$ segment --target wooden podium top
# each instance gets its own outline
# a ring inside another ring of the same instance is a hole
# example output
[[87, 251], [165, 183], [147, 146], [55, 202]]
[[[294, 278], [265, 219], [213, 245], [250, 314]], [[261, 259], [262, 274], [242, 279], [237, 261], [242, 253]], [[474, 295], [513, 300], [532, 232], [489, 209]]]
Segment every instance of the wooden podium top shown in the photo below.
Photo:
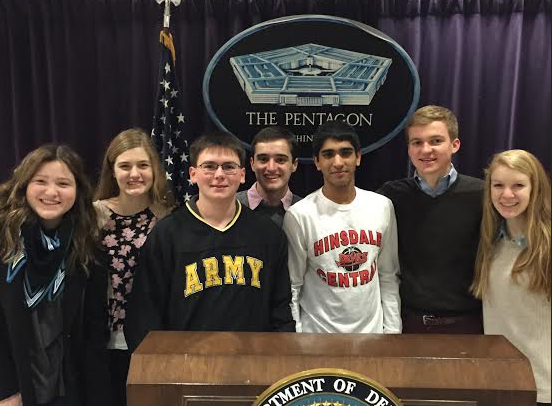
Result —
[[435, 388], [463, 390], [483, 389], [488, 390], [515, 390], [534, 394], [535, 388], [531, 367], [527, 359], [502, 336], [468, 335], [398, 335], [352, 334], [264, 333], [221, 332], [150, 332], [132, 356], [132, 363], [126, 384], [168, 384], [251, 385], [266, 387], [291, 374], [314, 368], [341, 368], [356, 372], [376, 380], [392, 390], [411, 388]]
[[524, 358], [523, 354], [509, 343], [503, 336], [481, 335], [395, 334], [326, 334], [304, 333], [255, 333], [233, 332], [196, 332], [152, 331], [136, 350], [135, 354], [150, 354], [165, 355], [170, 354], [206, 356], [221, 355], [237, 356], [242, 355], [281, 356], [313, 355], [330, 356], [339, 356], [392, 357], [425, 358], [429, 357], [450, 358], [482, 358], [515, 359]]

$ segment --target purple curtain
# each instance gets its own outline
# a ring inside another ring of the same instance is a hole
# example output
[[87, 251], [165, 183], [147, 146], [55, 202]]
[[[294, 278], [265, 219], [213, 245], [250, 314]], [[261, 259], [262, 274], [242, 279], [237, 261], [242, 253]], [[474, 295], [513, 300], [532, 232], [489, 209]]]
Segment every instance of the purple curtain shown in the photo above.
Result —
[[[217, 49], [234, 35], [254, 24], [281, 16], [299, 14], [327, 14], [350, 18], [373, 26], [396, 40], [411, 56], [417, 67], [421, 82], [420, 104], [440, 104], [450, 107], [459, 117], [462, 146], [454, 162], [462, 173], [480, 176], [492, 152], [511, 148], [523, 148], [535, 153], [549, 171], [551, 167], [551, 0], [224, 0], [182, 0], [182, 4], [173, 10], [171, 25], [177, 53], [177, 69], [185, 96], [184, 105], [191, 131], [198, 133], [213, 128], [203, 106], [201, 88], [204, 70]], [[61, 142], [71, 145], [85, 158], [92, 176], [96, 175], [106, 145], [119, 131], [136, 125], [150, 130], [154, 104], [159, 53], [158, 36], [162, 21], [162, 7], [153, 0], [0, 0], [0, 182], [5, 179], [24, 154], [46, 142]], [[387, 180], [407, 176], [410, 171], [403, 135], [399, 135], [385, 146], [364, 156], [357, 175], [359, 187], [374, 189]], [[305, 194], [321, 186], [321, 178], [311, 165], [303, 165], [291, 181], [295, 192]], [[254, 180], [249, 172], [248, 184]]]

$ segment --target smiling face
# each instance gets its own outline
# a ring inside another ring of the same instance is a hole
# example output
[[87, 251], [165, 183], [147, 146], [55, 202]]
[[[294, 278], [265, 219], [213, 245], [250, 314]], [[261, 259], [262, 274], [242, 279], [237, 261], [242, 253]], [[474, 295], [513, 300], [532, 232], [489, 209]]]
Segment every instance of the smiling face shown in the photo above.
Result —
[[296, 171], [297, 167], [297, 160], [293, 161], [289, 145], [285, 139], [279, 139], [267, 142], [258, 142], [254, 148], [254, 155], [250, 161], [252, 171], [255, 173], [258, 184], [266, 194], [275, 194], [283, 196], [288, 188], [288, 183], [292, 173]]
[[153, 173], [150, 159], [145, 149], [140, 147], [129, 149], [122, 153], [116, 158], [113, 169], [114, 175], [118, 185], [120, 195], [123, 194], [130, 196], [141, 196], [149, 192], [153, 183]]
[[507, 221], [525, 222], [527, 214], [526, 211], [530, 201], [532, 187], [530, 179], [526, 174], [509, 168], [503, 165], [498, 165], [492, 172], [490, 178], [490, 194], [493, 205], [500, 215]]
[[52, 161], [42, 164], [33, 176], [27, 186], [26, 193], [26, 199], [30, 207], [37, 215], [41, 224], [47, 229], [51, 229], [57, 227], [65, 214], [73, 207], [76, 197], [76, 182], [74, 176], [67, 166], [67, 165], [59, 161]]
[[418, 125], [407, 128], [408, 140], [408, 154], [419, 176], [426, 180], [430, 185], [434, 186], [438, 180], [447, 174], [450, 171], [452, 155], [456, 153], [460, 147], [460, 141], [458, 138], [451, 140], [448, 130], [444, 122], [440, 121], [434, 121], [426, 125]]
[[204, 164], [209, 164], [222, 165], [226, 163], [232, 163], [240, 167], [240, 160], [238, 154], [230, 149], [218, 147], [211, 148], [207, 148], [200, 152], [197, 159], [197, 165], [190, 167], [189, 172], [191, 181], [197, 184], [199, 191], [199, 199], [213, 203], [221, 202], [235, 199], [236, 192], [241, 184], [245, 183], [245, 168], [239, 167], [235, 174], [226, 174], [220, 165], [212, 174], [201, 167]]
[[331, 193], [335, 191], [354, 188], [354, 183], [356, 167], [360, 165], [361, 156], [359, 152], [355, 152], [354, 148], [350, 141], [339, 141], [329, 137], [323, 144], [318, 155], [314, 157], [315, 164], [318, 171], [322, 173], [324, 180], [324, 186], [325, 190]]

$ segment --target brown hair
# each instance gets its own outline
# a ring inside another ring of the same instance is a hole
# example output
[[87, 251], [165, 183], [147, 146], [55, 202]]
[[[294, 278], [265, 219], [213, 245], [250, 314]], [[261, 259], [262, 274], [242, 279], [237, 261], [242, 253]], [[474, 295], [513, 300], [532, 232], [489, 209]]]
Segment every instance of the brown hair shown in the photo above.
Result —
[[494, 170], [500, 165], [529, 176], [531, 186], [531, 191], [529, 203], [526, 210], [527, 216], [527, 228], [525, 234], [527, 246], [518, 257], [512, 269], [512, 278], [518, 283], [520, 274], [526, 274], [528, 278], [528, 290], [535, 292], [540, 292], [546, 295], [549, 301], [551, 297], [551, 191], [550, 180], [542, 165], [535, 156], [525, 150], [509, 150], [494, 155], [485, 173], [485, 182], [481, 233], [476, 260], [475, 278], [471, 288], [475, 295], [480, 298], [485, 295], [488, 288], [488, 282], [491, 264], [493, 259], [493, 248], [503, 219], [494, 207], [491, 200], [491, 177]]
[[26, 190], [31, 179], [43, 164], [58, 161], [66, 165], [73, 175], [76, 182], [76, 199], [74, 205], [64, 216], [70, 216], [73, 223], [73, 237], [70, 243], [69, 255], [67, 260], [68, 272], [73, 272], [77, 264], [82, 264], [84, 271], [88, 273], [88, 267], [94, 260], [94, 252], [97, 242], [99, 231], [97, 227], [96, 212], [92, 205], [92, 187], [85, 173], [82, 159], [68, 146], [45, 145], [29, 153], [14, 170], [10, 179], [0, 185], [0, 238], [2, 242], [0, 246], [0, 256], [3, 262], [11, 261], [22, 252], [23, 248], [20, 237], [20, 231], [23, 223], [38, 221], [38, 217], [29, 205], [26, 199]]
[[264, 128], [257, 133], [254, 137], [251, 143], [251, 146], [253, 150], [253, 156], [255, 156], [255, 148], [258, 143], [266, 143], [279, 140], [283, 140], [287, 142], [292, 158], [292, 162], [295, 162], [298, 156], [299, 148], [298, 142], [296, 137], [291, 131], [284, 127], [278, 126], [273, 126]]
[[205, 150], [211, 148], [222, 148], [231, 150], [237, 154], [241, 166], [245, 166], [245, 150], [240, 140], [232, 134], [227, 132], [212, 132], [203, 134], [193, 141], [190, 148], [190, 161], [192, 166], [197, 166], [198, 156]]
[[95, 194], [95, 200], [101, 200], [111, 198], [119, 195], [120, 191], [116, 180], [114, 176], [114, 167], [117, 157], [126, 151], [135, 148], [143, 148], [148, 156], [151, 164], [153, 176], [153, 184], [149, 192], [152, 204], [164, 204], [173, 197], [168, 194], [167, 182], [159, 160], [159, 157], [154, 147], [150, 137], [140, 128], [133, 128], [121, 132], [112, 140], [107, 149], [104, 156], [98, 185]]
[[452, 111], [444, 107], [435, 105], [427, 105], [416, 110], [414, 114], [411, 116], [406, 125], [406, 140], [409, 141], [408, 130], [410, 127], [427, 125], [435, 121], [439, 121], [444, 123], [449, 133], [450, 141], [453, 141], [458, 138], [458, 124], [456, 116], [452, 112]]

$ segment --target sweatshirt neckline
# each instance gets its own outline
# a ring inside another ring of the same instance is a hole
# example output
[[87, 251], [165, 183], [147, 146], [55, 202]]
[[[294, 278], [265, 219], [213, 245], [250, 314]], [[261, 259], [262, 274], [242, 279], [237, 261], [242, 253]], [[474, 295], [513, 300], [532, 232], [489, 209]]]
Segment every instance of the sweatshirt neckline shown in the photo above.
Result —
[[324, 204], [336, 210], [341, 211], [349, 211], [355, 206], [358, 199], [359, 194], [360, 190], [359, 188], [355, 187], [355, 197], [351, 203], [345, 204], [340, 204], [333, 201], [326, 197], [322, 191], [322, 188], [319, 189], [318, 192]]

